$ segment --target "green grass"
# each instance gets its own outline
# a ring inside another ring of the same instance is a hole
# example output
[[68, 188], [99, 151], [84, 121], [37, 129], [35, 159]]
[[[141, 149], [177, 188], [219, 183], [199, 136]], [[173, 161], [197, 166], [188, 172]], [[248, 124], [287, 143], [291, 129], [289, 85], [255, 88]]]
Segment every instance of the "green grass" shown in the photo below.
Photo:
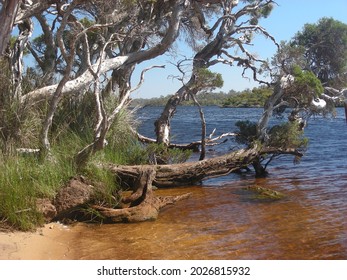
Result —
[[118, 143], [120, 146], [111, 145], [91, 158], [85, 169], [79, 173], [74, 163], [74, 157], [79, 150], [90, 140], [88, 136], [81, 137], [71, 131], [59, 136], [53, 143], [50, 158], [44, 160], [40, 159], [38, 155], [32, 154], [28, 155], [20, 154], [2, 155], [0, 152], [0, 221], [4, 221], [13, 228], [25, 231], [34, 229], [44, 223], [44, 217], [36, 210], [36, 200], [39, 198], [46, 198], [53, 199], [61, 187], [65, 185], [72, 176], [79, 175], [84, 175], [97, 189], [94, 202], [103, 205], [116, 206], [119, 202], [119, 197], [117, 197], [117, 185], [113, 175], [107, 170], [102, 169], [98, 166], [100, 162], [112, 162], [118, 164], [127, 164], [130, 162], [136, 164], [137, 156], [141, 148], [138, 143], [125, 141], [124, 143]]
[[54, 162], [46, 161], [42, 162], [33, 155], [27, 156], [16, 155], [11, 157], [1, 158], [0, 165], [0, 217], [4, 219], [10, 225], [21, 230], [31, 230], [44, 222], [42, 214], [36, 210], [36, 198], [53, 198], [59, 188], [66, 182], [69, 177], [73, 175], [74, 171], [73, 167], [66, 162], [58, 160]]
[[[147, 147], [139, 143], [134, 137], [129, 127], [132, 123], [132, 114], [125, 111], [120, 113], [108, 135], [108, 145], [101, 151], [92, 156], [83, 170], [78, 169], [75, 163], [75, 156], [82, 148], [93, 141], [93, 129], [86, 124], [82, 130], [75, 129], [80, 124], [77, 120], [73, 122], [67, 117], [56, 118], [56, 122], [50, 138], [52, 148], [48, 157], [44, 159], [34, 154], [22, 154], [16, 153], [16, 147], [22, 147], [23, 141], [13, 141], [11, 150], [2, 150], [0, 144], [0, 225], [4, 222], [14, 228], [24, 231], [34, 229], [44, 223], [44, 216], [36, 210], [36, 201], [40, 198], [48, 198], [52, 200], [60, 189], [68, 182], [71, 177], [78, 175], [84, 175], [91, 184], [98, 187], [92, 202], [113, 207], [119, 204], [118, 187], [114, 175], [100, 167], [100, 163], [108, 162], [125, 165], [134, 164], [145, 164], [150, 162], [154, 154], [168, 162], [172, 162], [184, 160], [189, 156], [187, 152], [175, 151], [168, 151], [162, 147], [153, 145]], [[34, 147], [28, 146], [34, 148], [38, 142], [31, 142]]]
[[44, 223], [43, 215], [36, 210], [36, 202], [38, 198], [46, 198], [53, 199], [58, 191], [72, 176], [76, 175], [76, 168], [74, 164], [73, 157], [75, 153], [84, 142], [79, 136], [70, 132], [60, 138], [59, 141], [54, 142], [50, 157], [46, 159], [42, 159], [36, 154], [26, 154], [14, 153], [3, 155], [0, 152], [0, 219], [15, 228], [21, 230], [31, 230]]

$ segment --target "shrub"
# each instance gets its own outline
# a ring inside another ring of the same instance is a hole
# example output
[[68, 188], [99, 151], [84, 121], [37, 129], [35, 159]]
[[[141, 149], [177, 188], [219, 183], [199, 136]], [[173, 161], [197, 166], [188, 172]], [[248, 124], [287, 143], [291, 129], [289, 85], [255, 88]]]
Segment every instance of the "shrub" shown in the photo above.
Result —
[[257, 137], [257, 127], [256, 129], [257, 124], [248, 120], [244, 121], [239, 121], [235, 124], [238, 128], [237, 134], [235, 139], [237, 143], [241, 144], [250, 145]]
[[299, 123], [295, 122], [288, 122], [283, 124], [277, 125], [272, 127], [269, 132], [270, 139], [268, 144], [273, 147], [284, 148], [306, 149], [308, 143], [308, 139], [303, 136], [303, 130], [300, 130]]

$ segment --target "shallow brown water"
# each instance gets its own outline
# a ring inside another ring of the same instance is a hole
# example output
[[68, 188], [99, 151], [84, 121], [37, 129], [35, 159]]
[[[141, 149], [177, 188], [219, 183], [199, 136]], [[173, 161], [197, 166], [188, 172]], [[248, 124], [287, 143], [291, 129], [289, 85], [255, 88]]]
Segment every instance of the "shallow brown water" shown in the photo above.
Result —
[[[301, 190], [300, 188], [287, 190], [282, 182], [274, 180], [255, 180], [249, 179], [233, 185], [210, 187], [192, 187], [180, 189], [158, 191], [158, 194], [169, 195], [191, 192], [192, 196], [188, 200], [180, 202], [164, 210], [157, 221], [144, 223], [94, 226], [87, 226], [79, 225], [74, 230], [82, 232], [73, 243], [72, 254], [81, 259], [347, 259], [347, 213], [346, 206], [341, 213], [339, 203], [346, 205], [346, 200], [340, 202], [336, 199], [327, 198], [322, 202], [322, 197], [327, 194], [314, 192], [315, 199], [306, 200], [308, 193], [312, 194], [312, 189]], [[265, 202], [254, 199], [252, 194], [242, 188], [254, 183], [285, 192], [286, 198], [279, 201]], [[346, 197], [346, 190], [342, 190], [335, 195]]]
[[[311, 140], [309, 149], [301, 164], [294, 166], [291, 159], [282, 158], [269, 167], [270, 175], [267, 179], [255, 179], [250, 175], [243, 176], [235, 175], [207, 181], [203, 185], [156, 191], [160, 195], [173, 195], [191, 192], [191, 197], [163, 210], [157, 221], [134, 224], [99, 225], [78, 225], [71, 229], [77, 233], [70, 248], [73, 258], [80, 259], [347, 259], [347, 128], [344, 119], [340, 118], [333, 120], [315, 119], [306, 130]], [[217, 120], [216, 126], [226, 127], [237, 118], [244, 118], [250, 114], [249, 110], [242, 116], [243, 111], [208, 109], [205, 113], [208, 121], [209, 115]], [[244, 190], [246, 186], [257, 185], [284, 193], [286, 198], [276, 201], [255, 200], [251, 193]], [[180, 121], [180, 129], [186, 135], [192, 120], [186, 118]], [[227, 117], [236, 112], [232, 120]], [[186, 119], [188, 128], [183, 127]]]

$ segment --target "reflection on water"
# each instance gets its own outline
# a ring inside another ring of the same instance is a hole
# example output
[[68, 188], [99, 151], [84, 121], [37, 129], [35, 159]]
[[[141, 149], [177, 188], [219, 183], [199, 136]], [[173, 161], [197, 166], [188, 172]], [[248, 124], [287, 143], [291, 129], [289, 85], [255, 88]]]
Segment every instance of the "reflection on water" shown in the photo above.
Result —
[[[157, 221], [134, 224], [98, 225], [76, 225], [73, 229], [78, 235], [71, 250], [75, 259], [347, 259], [347, 195], [347, 162], [346, 158], [347, 144], [347, 126], [341, 117], [335, 120], [314, 119], [306, 131], [311, 138], [310, 149], [300, 165], [293, 166], [291, 159], [285, 158], [280, 159], [270, 167], [271, 175], [265, 179], [255, 179], [250, 176], [231, 175], [227, 177], [205, 181], [202, 186], [191, 186], [182, 188], [158, 190], [157, 195], [175, 195], [189, 192], [193, 195], [188, 199], [180, 202], [163, 210]], [[270, 202], [254, 199], [241, 189], [254, 184], [281, 192], [286, 195], [285, 199]], [[226, 123], [218, 124], [225, 127], [232, 122], [224, 119]], [[219, 113], [208, 111], [206, 115]]]

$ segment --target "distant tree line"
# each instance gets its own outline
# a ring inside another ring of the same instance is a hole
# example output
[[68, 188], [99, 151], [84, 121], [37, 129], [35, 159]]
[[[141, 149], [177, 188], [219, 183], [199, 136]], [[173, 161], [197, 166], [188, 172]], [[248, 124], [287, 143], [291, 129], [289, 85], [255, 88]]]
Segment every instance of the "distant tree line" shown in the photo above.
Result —
[[[247, 89], [240, 91], [231, 90], [228, 92], [218, 91], [220, 92], [203, 92], [198, 95], [198, 98], [200, 105], [205, 106], [235, 107], [249, 108], [256, 108], [263, 107], [266, 101], [271, 95], [273, 91], [273, 88], [265, 86], [261, 86], [259, 87], [255, 87], [252, 89], [247, 88]], [[165, 106], [166, 102], [172, 95], [163, 96], [150, 98], [139, 98], [131, 100], [131, 107], [157, 106]], [[195, 105], [192, 100], [182, 101], [181, 105], [187, 106], [191, 106]], [[341, 101], [336, 103], [336, 107], [343, 107], [343, 102]]]

